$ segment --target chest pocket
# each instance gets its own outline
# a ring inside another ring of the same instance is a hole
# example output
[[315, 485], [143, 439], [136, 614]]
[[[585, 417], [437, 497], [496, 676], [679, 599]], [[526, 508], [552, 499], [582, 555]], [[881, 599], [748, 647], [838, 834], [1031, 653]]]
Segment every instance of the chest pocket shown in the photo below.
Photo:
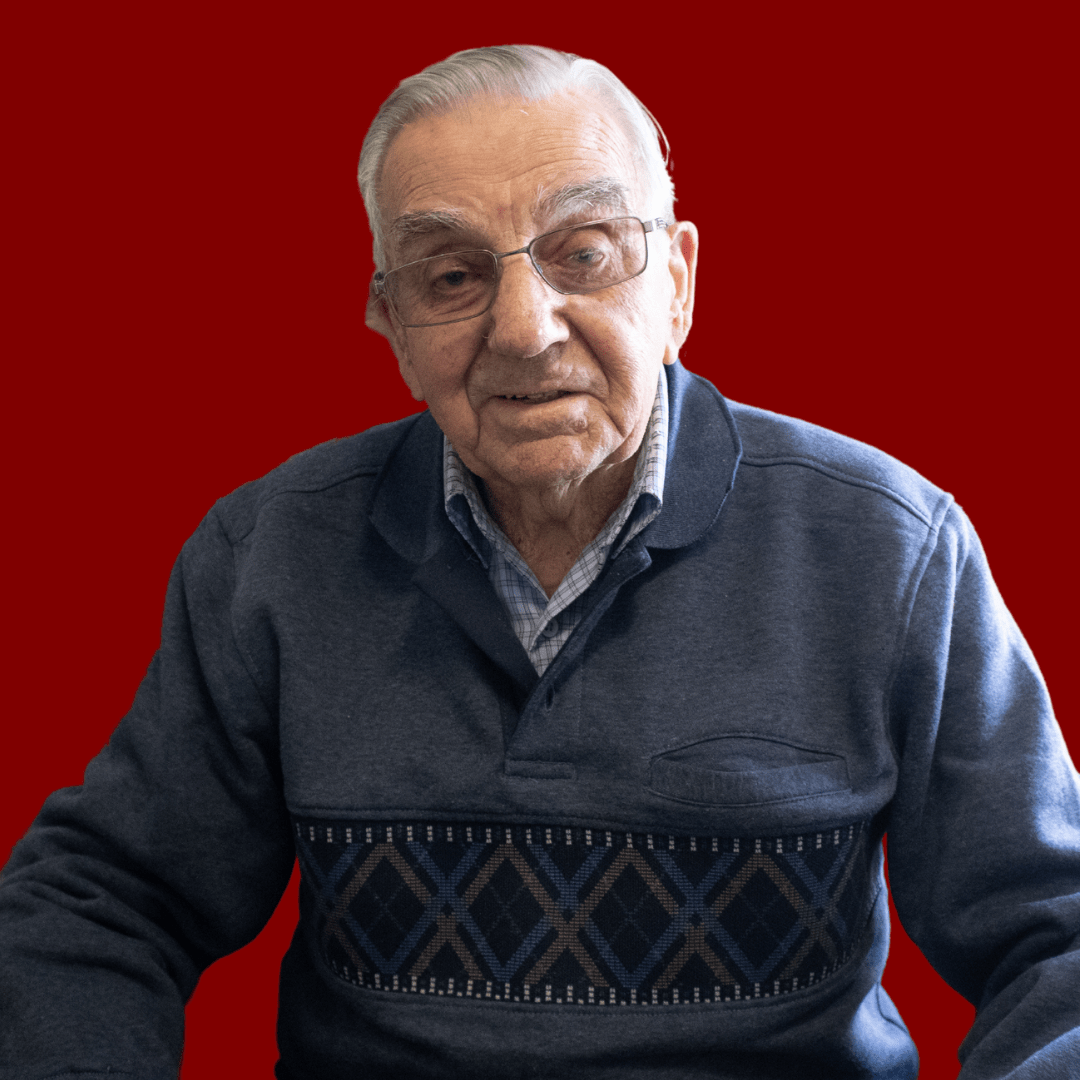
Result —
[[851, 790], [844, 756], [818, 748], [742, 733], [735, 733], [698, 741], [654, 757], [649, 768], [649, 789], [660, 796], [687, 803], [721, 807], [762, 805]]

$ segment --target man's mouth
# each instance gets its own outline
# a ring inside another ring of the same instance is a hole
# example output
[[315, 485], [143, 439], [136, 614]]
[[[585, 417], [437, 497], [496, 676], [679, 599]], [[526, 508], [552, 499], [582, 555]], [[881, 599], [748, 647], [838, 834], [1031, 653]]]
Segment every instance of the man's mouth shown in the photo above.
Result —
[[520, 401], [530, 403], [544, 403], [549, 402], [570, 393], [570, 391], [562, 390], [554, 390], [542, 393], [523, 395], [516, 395], [510, 394], [498, 396], [503, 400], [514, 401]]

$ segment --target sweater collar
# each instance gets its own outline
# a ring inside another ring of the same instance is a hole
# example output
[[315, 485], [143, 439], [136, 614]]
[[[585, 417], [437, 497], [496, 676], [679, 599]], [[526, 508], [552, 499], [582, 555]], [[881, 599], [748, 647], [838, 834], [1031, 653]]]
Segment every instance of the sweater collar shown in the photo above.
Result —
[[668, 456], [663, 510], [641, 536], [648, 548], [675, 549], [694, 543], [712, 526], [733, 486], [743, 451], [734, 420], [723, 397], [710, 382], [687, 371], [680, 362], [668, 366], [669, 424]]

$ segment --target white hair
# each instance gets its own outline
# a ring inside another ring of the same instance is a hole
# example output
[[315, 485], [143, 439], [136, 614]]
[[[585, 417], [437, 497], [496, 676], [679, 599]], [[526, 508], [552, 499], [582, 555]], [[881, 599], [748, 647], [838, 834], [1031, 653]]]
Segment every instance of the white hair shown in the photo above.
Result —
[[661, 127], [649, 111], [608, 68], [592, 60], [540, 46], [514, 45], [463, 50], [402, 81], [381, 107], [365, 136], [359, 160], [358, 180], [372, 232], [376, 267], [384, 270], [385, 244], [377, 195], [383, 161], [392, 140], [409, 123], [421, 117], [441, 115], [476, 97], [518, 97], [528, 101], [544, 100], [563, 92], [578, 90], [592, 93], [611, 105], [621, 120], [648, 178], [650, 199], [670, 222], [674, 220], [674, 187], [668, 171], [669, 145]]

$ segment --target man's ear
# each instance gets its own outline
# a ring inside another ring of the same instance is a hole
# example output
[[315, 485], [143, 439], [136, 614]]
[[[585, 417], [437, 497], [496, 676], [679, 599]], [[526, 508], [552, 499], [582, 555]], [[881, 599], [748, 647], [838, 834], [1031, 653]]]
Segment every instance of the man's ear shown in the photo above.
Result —
[[419, 401], [425, 400], [423, 393], [408, 355], [408, 341], [404, 329], [396, 322], [385, 297], [376, 292], [374, 279], [370, 287], [366, 306], [365, 325], [387, 339], [397, 359], [400, 372], [415, 399]]
[[679, 351], [690, 331], [694, 302], [699, 236], [695, 225], [688, 221], [680, 221], [669, 227], [668, 233], [670, 238], [668, 266], [674, 286], [674, 292], [671, 302], [671, 331], [664, 358], [664, 364], [674, 363], [678, 358]]

